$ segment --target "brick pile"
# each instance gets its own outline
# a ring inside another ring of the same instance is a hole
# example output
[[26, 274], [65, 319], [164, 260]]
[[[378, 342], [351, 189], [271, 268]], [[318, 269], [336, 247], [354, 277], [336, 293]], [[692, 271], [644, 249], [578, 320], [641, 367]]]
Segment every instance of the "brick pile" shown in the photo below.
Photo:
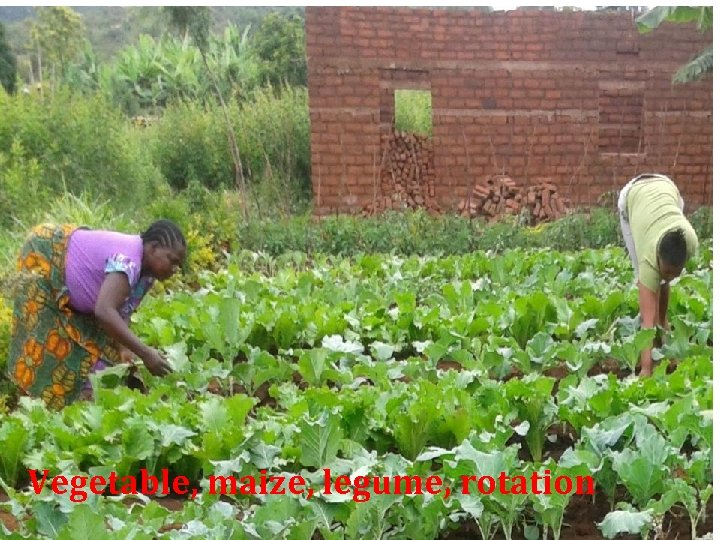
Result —
[[440, 213], [440, 207], [435, 198], [435, 171], [433, 165], [433, 153], [431, 140], [423, 135], [394, 131], [381, 137], [382, 157], [380, 165], [379, 184], [376, 188], [374, 200], [363, 208], [362, 214], [367, 215], [379, 213], [389, 210], [416, 209], [424, 209], [431, 213]]
[[547, 179], [543, 179], [528, 187], [518, 187], [512, 178], [505, 176], [491, 178], [484, 182], [477, 182], [469, 196], [460, 202], [458, 209], [463, 217], [484, 217], [492, 222], [505, 215], [517, 215], [526, 209], [532, 223], [546, 222], [555, 220], [567, 214], [570, 204], [568, 199], [561, 198], [558, 193], [556, 185]]

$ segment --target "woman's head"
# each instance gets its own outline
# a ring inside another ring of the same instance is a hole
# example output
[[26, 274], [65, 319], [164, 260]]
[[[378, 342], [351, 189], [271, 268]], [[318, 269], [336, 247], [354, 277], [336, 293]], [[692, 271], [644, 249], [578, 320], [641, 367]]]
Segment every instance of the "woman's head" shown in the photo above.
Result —
[[151, 225], [141, 236], [143, 243], [143, 271], [162, 281], [170, 278], [183, 264], [186, 254], [186, 241], [179, 227], [170, 220], [158, 220]]
[[687, 245], [682, 231], [678, 230], [674, 230], [664, 234], [660, 241], [658, 248], [658, 261], [659, 269], [662, 279], [669, 281], [677, 277], [681, 274], [687, 259]]

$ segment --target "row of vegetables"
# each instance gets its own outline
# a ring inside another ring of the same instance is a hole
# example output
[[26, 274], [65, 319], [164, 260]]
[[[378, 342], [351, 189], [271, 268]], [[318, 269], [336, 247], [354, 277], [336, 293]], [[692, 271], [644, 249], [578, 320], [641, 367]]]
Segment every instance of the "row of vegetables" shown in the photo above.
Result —
[[[686, 514], [693, 539], [709, 526], [704, 517], [712, 490], [712, 249], [703, 245], [700, 255], [673, 287], [669, 310], [673, 329], [655, 351], [656, 369], [651, 379], [634, 376], [639, 351], [653, 342], [654, 332], [640, 331], [630, 263], [620, 249], [588, 250], [570, 254], [544, 250], [445, 257], [400, 258], [386, 255], [328, 258], [294, 254], [273, 258], [251, 252], [232, 255], [224, 272], [201, 276], [199, 289], [153, 296], [136, 316], [135, 328], [149, 342], [164, 349], [176, 372], [159, 380], [140, 370], [145, 393], [124, 386], [128, 366], [113, 367], [92, 378], [96, 397], [51, 414], [39, 403], [22, 397], [17, 409], [0, 418], [0, 478], [7, 496], [0, 509], [15, 521], [2, 532], [12, 538], [58, 537], [177, 538], [439, 538], [469, 524], [481, 538], [561, 538], [573, 493], [463, 493], [462, 482], [473, 476], [589, 476], [611, 508], [596, 527], [606, 539], [628, 532], [647, 538], [670, 512]], [[174, 512], [141, 495], [93, 495], [80, 504], [44, 488], [38, 495], [27, 483], [27, 469], [48, 470], [49, 474], [128, 475], [169, 473], [187, 477], [198, 494]], [[378, 494], [359, 502], [353, 493], [321, 493], [326, 469], [336, 476], [440, 476], [450, 495]], [[260, 477], [262, 471], [276, 475], [302, 475], [316, 495], [212, 495], [210, 476]]]

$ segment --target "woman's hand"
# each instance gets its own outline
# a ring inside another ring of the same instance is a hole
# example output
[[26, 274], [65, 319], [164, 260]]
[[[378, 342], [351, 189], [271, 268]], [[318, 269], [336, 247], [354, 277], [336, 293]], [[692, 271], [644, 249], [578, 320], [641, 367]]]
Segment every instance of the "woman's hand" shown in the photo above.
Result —
[[149, 348], [143, 359], [144, 364], [151, 374], [158, 376], [163, 376], [172, 372], [172, 369], [159, 352], [155, 349]]
[[124, 346], [120, 346], [119, 349], [120, 363], [127, 364], [133, 364], [136, 357], [134, 353]]
[[[107, 275], [102, 285], [96, 302], [94, 314], [98, 322], [108, 335], [119, 343], [121, 359], [126, 362], [129, 357], [132, 361], [132, 353], [141, 358], [148, 369], [154, 375], [163, 375], [171, 371], [170, 367], [158, 351], [144, 344], [129, 328], [119, 313], [119, 309], [130, 292], [129, 283], [125, 274], [115, 272]], [[122, 353], [124, 348], [130, 353]]]

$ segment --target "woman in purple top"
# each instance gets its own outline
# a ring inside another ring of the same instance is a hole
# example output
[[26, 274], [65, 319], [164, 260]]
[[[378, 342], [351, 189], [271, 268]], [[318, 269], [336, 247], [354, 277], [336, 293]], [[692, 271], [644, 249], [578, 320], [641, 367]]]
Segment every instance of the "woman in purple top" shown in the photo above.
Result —
[[9, 378], [27, 395], [42, 398], [49, 408], [59, 409], [77, 399], [87, 387], [89, 372], [138, 356], [153, 375], [166, 375], [171, 369], [157, 350], [144, 344], [129, 328], [130, 318], [156, 279], [165, 280], [172, 276], [183, 263], [186, 253], [186, 242], [180, 229], [171, 221], [161, 220], [154, 223], [140, 236], [64, 225], [40, 225], [34, 228], [23, 246], [18, 262], [21, 284], [15, 297], [8, 369]]

